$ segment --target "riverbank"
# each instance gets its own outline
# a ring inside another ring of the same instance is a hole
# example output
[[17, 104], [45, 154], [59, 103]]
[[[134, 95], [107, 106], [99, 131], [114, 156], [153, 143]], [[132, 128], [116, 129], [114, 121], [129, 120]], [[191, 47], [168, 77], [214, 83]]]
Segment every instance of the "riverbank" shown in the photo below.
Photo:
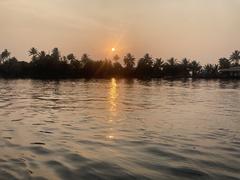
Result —
[[207, 64], [203, 66], [197, 61], [184, 58], [180, 61], [174, 58], [171, 58], [164, 61], [162, 58], [154, 58], [150, 55], [146, 54], [141, 58], [137, 60], [133, 55], [129, 53], [120, 61], [120, 57], [116, 56], [112, 59], [98, 60], [93, 60], [85, 53], [79, 60], [72, 54], [65, 56], [61, 56], [59, 50], [55, 47], [49, 55], [43, 51], [38, 52], [36, 49], [32, 48], [29, 53], [32, 57], [31, 62], [19, 61], [14, 57], [10, 57], [10, 53], [6, 50], [1, 54], [2, 59], [0, 65], [0, 77], [9, 78], [31, 78], [50, 79], [54, 78], [58, 79], [75, 78], [110, 78], [114, 77], [125, 78], [138, 78], [142, 79], [155, 78], [203, 78], [207, 79], [224, 78], [240, 78], [240, 69], [239, 67], [240, 51], [233, 52], [229, 59], [225, 58], [220, 58], [218, 64]]

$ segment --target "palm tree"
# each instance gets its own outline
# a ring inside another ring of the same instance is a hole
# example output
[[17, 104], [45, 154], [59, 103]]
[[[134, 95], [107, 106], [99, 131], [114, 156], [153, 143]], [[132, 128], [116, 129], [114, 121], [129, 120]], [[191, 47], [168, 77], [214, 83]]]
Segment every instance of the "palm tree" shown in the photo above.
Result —
[[190, 62], [187, 58], [183, 58], [180, 65], [181, 69], [181, 73], [185, 76], [188, 76], [189, 74], [190, 66]]
[[44, 60], [46, 57], [46, 52], [45, 51], [41, 51], [38, 55], [40, 60]]
[[162, 58], [156, 58], [155, 63], [154, 61], [153, 67], [154, 77], [161, 77], [162, 75], [162, 73], [164, 65], [164, 60], [163, 62]]
[[81, 61], [83, 65], [85, 65], [92, 60], [90, 59], [88, 54], [84, 53], [81, 58]]
[[10, 56], [11, 53], [6, 49], [1, 53], [1, 58], [3, 62], [7, 60]]
[[231, 63], [227, 58], [220, 58], [219, 61], [219, 69], [226, 69], [230, 67]]
[[216, 65], [208, 64], [204, 66], [204, 70], [207, 76], [212, 77], [217, 75], [218, 73], [219, 66], [215, 64]]
[[143, 64], [148, 67], [152, 67], [153, 63], [153, 59], [148, 53], [144, 55], [144, 57], [139, 60], [139, 62], [142, 61], [142, 65]]
[[134, 68], [135, 62], [135, 57], [130, 53], [129, 53], [124, 57], [123, 61], [124, 59], [124, 63], [126, 67], [126, 69], [129, 69], [130, 70]]
[[51, 57], [55, 60], [58, 61], [60, 60], [60, 55], [61, 57], [60, 52], [58, 48], [54, 48], [52, 51]]
[[67, 60], [71, 61], [70, 62], [76, 59], [73, 53], [72, 53], [68, 55], [67, 56]]
[[172, 57], [173, 58], [168, 59], [167, 61], [168, 65], [173, 66], [175, 66], [177, 63], [177, 59], [176, 59]]
[[137, 66], [136, 71], [138, 75], [139, 77], [139, 75], [142, 76], [149, 76], [154, 72], [152, 71], [153, 65], [153, 59], [148, 53], [144, 55], [144, 57], [139, 60]]
[[239, 65], [240, 55], [240, 51], [236, 50], [231, 54], [231, 55], [229, 59], [237, 66]]
[[181, 62], [181, 63], [183, 66], [188, 68], [190, 64], [190, 62], [187, 58], [183, 58]]
[[32, 56], [32, 61], [35, 61], [38, 54], [38, 50], [36, 48], [32, 47], [28, 52], [29, 56]]
[[164, 60], [163, 62], [162, 58], [156, 58], [155, 62], [153, 66], [156, 71], [161, 70], [162, 70], [162, 69], [164, 65]]
[[64, 62], [67, 63], [67, 59], [68, 60], [66, 56], [64, 56], [60, 59]]
[[190, 66], [191, 72], [192, 70], [192, 75], [193, 77], [197, 75], [197, 73], [198, 75], [202, 67], [199, 62], [198, 62], [194, 60], [194, 61], [191, 62]]
[[206, 64], [203, 69], [204, 69], [205, 72], [209, 75], [213, 73], [214, 66], [211, 64]]

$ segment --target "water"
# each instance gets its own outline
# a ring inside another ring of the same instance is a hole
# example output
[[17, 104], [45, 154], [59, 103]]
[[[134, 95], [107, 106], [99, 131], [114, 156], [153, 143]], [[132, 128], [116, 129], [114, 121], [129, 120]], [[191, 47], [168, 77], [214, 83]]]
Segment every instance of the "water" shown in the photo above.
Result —
[[240, 81], [215, 81], [197, 80], [177, 81], [155, 80], [151, 81], [129, 80], [92, 80], [88, 81], [82, 80], [49, 81], [29, 80], [0, 80], [0, 179], [110, 179], [240, 179]]

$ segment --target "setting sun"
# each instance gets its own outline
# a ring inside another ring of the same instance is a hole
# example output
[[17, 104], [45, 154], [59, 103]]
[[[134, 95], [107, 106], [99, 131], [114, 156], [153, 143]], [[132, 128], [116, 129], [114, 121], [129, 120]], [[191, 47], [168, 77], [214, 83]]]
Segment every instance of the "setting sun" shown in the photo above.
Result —
[[111, 49], [113, 53], [114, 52], [117, 50], [114, 48]]

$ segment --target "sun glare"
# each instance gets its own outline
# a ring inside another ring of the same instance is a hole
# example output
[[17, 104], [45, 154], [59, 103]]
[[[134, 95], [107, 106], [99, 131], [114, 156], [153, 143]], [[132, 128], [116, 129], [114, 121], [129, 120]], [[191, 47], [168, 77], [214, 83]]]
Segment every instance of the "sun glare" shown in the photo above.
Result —
[[114, 48], [111, 49], [113, 53], [114, 52], [117, 50]]

